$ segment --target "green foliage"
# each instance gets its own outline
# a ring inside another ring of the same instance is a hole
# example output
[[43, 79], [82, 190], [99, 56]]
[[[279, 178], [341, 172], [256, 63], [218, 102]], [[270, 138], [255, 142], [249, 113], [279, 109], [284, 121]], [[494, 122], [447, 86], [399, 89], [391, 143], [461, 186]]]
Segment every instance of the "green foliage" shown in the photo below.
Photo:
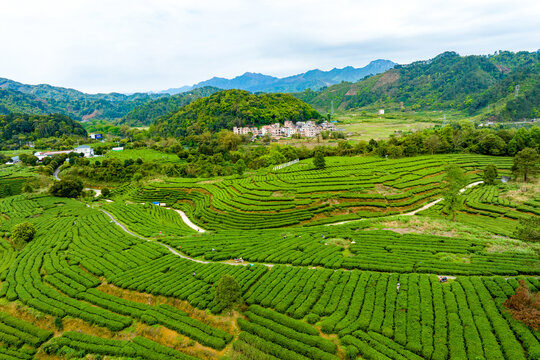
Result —
[[489, 185], [493, 185], [498, 178], [498, 174], [497, 167], [493, 164], [488, 164], [490, 165], [486, 166], [483, 172], [483, 177], [484, 183]]
[[139, 93], [128, 95], [118, 93], [100, 94], [86, 94], [76, 90], [46, 85], [28, 85], [5, 79], [0, 78], [0, 114], [16, 113], [43, 114], [61, 114], [69, 116], [77, 120], [104, 119], [117, 119], [121, 118], [136, 107], [165, 95], [157, 94]]
[[214, 87], [204, 87], [200, 88], [197, 88], [190, 91], [171, 96], [165, 96], [142, 105], [138, 106], [126, 114], [120, 123], [132, 126], [150, 125], [156, 118], [169, 113], [178, 111], [182, 107], [200, 98], [208, 96], [221, 90]]
[[239, 175], [243, 175], [243, 174], [247, 168], [247, 167], [243, 159], [240, 159], [236, 162], [235, 167], [236, 173]]
[[515, 155], [512, 170], [517, 176], [522, 175], [525, 182], [537, 173], [540, 163], [540, 156], [535, 148], [525, 148], [519, 152]]
[[236, 280], [232, 276], [224, 274], [221, 277], [216, 287], [215, 297], [215, 301], [218, 307], [224, 310], [230, 310], [237, 306], [241, 304], [242, 300], [242, 295], [240, 287]]
[[101, 193], [103, 197], [107, 198], [109, 197], [111, 192], [110, 192], [109, 188], [105, 187], [106, 188], [103, 188]]
[[326, 164], [324, 156], [322, 152], [323, 151], [316, 151], [313, 160], [313, 165], [314, 165], [316, 169], [321, 169], [325, 168]]
[[540, 216], [533, 216], [531, 217], [524, 217], [520, 218], [518, 227], [514, 234], [517, 238], [527, 242], [540, 242]]
[[254, 95], [246, 91], [236, 90], [228, 90], [215, 93], [207, 97], [199, 99], [183, 107], [176, 112], [159, 117], [150, 129], [151, 133], [166, 137], [170, 136], [179, 137], [196, 134], [201, 134], [207, 131], [217, 132], [222, 129], [230, 130], [235, 126], [254, 126], [265, 125], [278, 122], [282, 123], [286, 120], [301, 121], [320, 118], [320, 114], [310, 106], [288, 94], [266, 94]]
[[[412, 110], [451, 108], [468, 110], [472, 115], [482, 111], [490, 105], [497, 104], [502, 100], [503, 106], [492, 107], [488, 113], [502, 120], [515, 120], [538, 117], [538, 102], [540, 98], [539, 64], [540, 56], [538, 52], [503, 52], [488, 56], [460, 56], [454, 52], [445, 52], [427, 61], [419, 61], [406, 65], [398, 65], [384, 73], [367, 78], [355, 83], [341, 83], [316, 92], [309, 90], [294, 95], [321, 111], [330, 111], [332, 100], [335, 107], [343, 110], [360, 107], [401, 107], [401, 105]], [[522, 84], [521, 95], [516, 99], [512, 98], [515, 84]]]
[[28, 243], [33, 240], [36, 233], [36, 229], [32, 224], [28, 222], [24, 222], [14, 226], [11, 232], [12, 234], [12, 240], [14, 244], [16, 249], [21, 249]]
[[46, 115], [12, 114], [0, 116], [0, 139], [4, 144], [19, 143], [23, 144], [29, 141], [52, 137], [61, 137], [65, 135], [74, 135], [84, 137], [88, 136], [86, 130], [77, 122], [67, 116], [58, 114]]
[[465, 175], [462, 169], [458, 165], [452, 164], [445, 167], [444, 185], [443, 196], [446, 209], [448, 213], [452, 214], [452, 221], [455, 221], [455, 217], [457, 210], [461, 209], [462, 203], [462, 199], [460, 195], [460, 191], [466, 183]]
[[61, 197], [75, 198], [80, 196], [83, 190], [83, 184], [80, 180], [76, 180], [62, 179], [62, 180], [54, 182], [49, 189], [49, 193], [54, 196]]

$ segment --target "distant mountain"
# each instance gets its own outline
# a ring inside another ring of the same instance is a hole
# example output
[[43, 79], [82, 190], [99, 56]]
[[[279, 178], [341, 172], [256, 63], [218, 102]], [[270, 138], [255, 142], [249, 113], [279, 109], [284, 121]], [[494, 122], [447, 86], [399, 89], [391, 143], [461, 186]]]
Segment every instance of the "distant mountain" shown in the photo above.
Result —
[[167, 90], [163, 91], [170, 94], [175, 94], [184, 91], [188, 91], [194, 88], [209, 86], [216, 87], [222, 89], [239, 89], [254, 92], [297, 92], [302, 91], [308, 88], [316, 90], [339, 83], [343, 81], [355, 82], [367, 76], [381, 73], [397, 65], [393, 61], [379, 59], [371, 62], [366, 66], [362, 68], [356, 68], [349, 66], [341, 69], [335, 68], [329, 71], [324, 71], [316, 69], [304, 73], [283, 78], [279, 78], [258, 73], [247, 72], [240, 76], [230, 79], [215, 77], [191, 86]]
[[[446, 52], [426, 61], [419, 61], [406, 65], [398, 65], [385, 72], [354, 83], [350, 82], [340, 83], [319, 91], [306, 90], [293, 95], [323, 112], [328, 112], [333, 104], [335, 109], [344, 110], [371, 106], [384, 107], [401, 107], [411, 109], [439, 109], [450, 108], [464, 110], [471, 109], [472, 113], [478, 113], [485, 107], [504, 98], [510, 102], [510, 93], [519, 82], [526, 84], [519, 95], [524, 99], [517, 101], [522, 110], [507, 111], [505, 117], [515, 119], [533, 117], [538, 108], [539, 101], [535, 87], [538, 72], [534, 70], [540, 60], [540, 52], [522, 52], [514, 53], [506, 51], [487, 56], [461, 56], [454, 52]], [[517, 72], [521, 72], [521, 76], [513, 76]], [[499, 108], [505, 104], [498, 104]]]
[[72, 89], [52, 86], [47, 84], [33, 85], [24, 84], [0, 77], [0, 114], [11, 112], [38, 114], [60, 113], [71, 117], [76, 120], [103, 119], [113, 120], [121, 118], [137, 106], [163, 96], [162, 94], [153, 94], [139, 93], [128, 95], [118, 93], [100, 94], [88, 94]]
[[205, 97], [222, 90], [214, 87], [201, 87], [203, 88], [198, 88], [172, 96], [165, 96], [136, 107], [132, 110], [122, 119], [121, 123], [131, 126], [141, 126], [148, 125], [157, 118], [171, 112], [175, 112], [182, 107], [202, 97]]
[[289, 94], [278, 93], [260, 94], [255, 95], [243, 90], [234, 89], [217, 92], [207, 97], [201, 98], [183, 107], [176, 111], [157, 118], [150, 128], [150, 133], [166, 137], [177, 137], [195, 134], [200, 134], [206, 131], [216, 132], [222, 129], [230, 130], [235, 126], [255, 126], [269, 124], [278, 122], [282, 123], [286, 120], [301, 121], [321, 118], [320, 114], [310, 106]]

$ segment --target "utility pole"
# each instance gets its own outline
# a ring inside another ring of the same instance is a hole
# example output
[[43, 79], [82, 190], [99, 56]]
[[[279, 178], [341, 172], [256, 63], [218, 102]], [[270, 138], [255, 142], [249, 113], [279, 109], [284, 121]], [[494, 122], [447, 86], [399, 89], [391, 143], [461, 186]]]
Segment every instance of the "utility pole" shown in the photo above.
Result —
[[520, 85], [518, 85], [520, 84], [516, 85], [515, 90], [514, 99], [516, 99], [517, 98], [519, 93]]
[[330, 112], [332, 116], [334, 113], [334, 102], [332, 99], [331, 104], [331, 108]]

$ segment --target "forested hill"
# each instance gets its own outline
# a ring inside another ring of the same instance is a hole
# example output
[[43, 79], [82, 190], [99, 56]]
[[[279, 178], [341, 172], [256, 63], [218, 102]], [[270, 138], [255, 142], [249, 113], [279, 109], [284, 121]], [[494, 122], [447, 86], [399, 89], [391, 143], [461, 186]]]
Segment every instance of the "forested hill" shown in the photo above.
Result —
[[77, 120], [85, 120], [94, 118], [112, 120], [121, 118], [134, 108], [164, 95], [161, 94], [152, 94], [140, 93], [128, 95], [118, 93], [100, 94], [87, 94], [76, 90], [44, 84], [36, 85], [28, 85], [0, 77], [0, 114], [6, 114], [10, 112], [22, 113], [43, 114], [59, 113], [67, 115]]
[[215, 93], [207, 97], [199, 99], [183, 107], [176, 112], [165, 115], [157, 119], [151, 127], [151, 132], [163, 136], [184, 136], [192, 134], [199, 134], [207, 130], [216, 131], [223, 129], [231, 129], [235, 126], [256, 126], [291, 120], [296, 122], [320, 118], [320, 114], [309, 105], [288, 94], [276, 93], [255, 95], [243, 90], [228, 90]]
[[87, 137], [87, 133], [80, 123], [64, 115], [59, 114], [43, 115], [16, 114], [12, 113], [8, 115], [0, 115], [0, 140], [4, 143], [8, 143], [19, 140], [26, 141], [31, 141], [43, 138], [56, 137], [61, 137], [64, 135], [73, 135]]
[[[294, 95], [322, 111], [329, 111], [333, 100], [335, 108], [346, 109], [375, 105], [394, 106], [403, 106], [410, 109], [439, 109], [444, 108], [467, 109], [489, 90], [517, 71], [523, 72], [528, 76], [534, 76], [534, 71], [528, 72], [523, 69], [536, 67], [540, 60], [540, 52], [501, 52], [495, 55], [485, 56], [461, 56], [454, 52], [445, 52], [430, 60], [414, 62], [408, 65], [398, 65], [394, 68], [385, 72], [355, 83], [342, 83], [317, 92], [308, 90]], [[497, 101], [494, 97], [488, 101]]]
[[148, 125], [157, 118], [168, 113], [175, 112], [182, 107], [200, 98], [208, 96], [216, 92], [221, 91], [221, 89], [207, 86], [172, 96], [163, 97], [138, 106], [132, 110], [122, 119], [122, 123], [131, 126], [141, 126]]

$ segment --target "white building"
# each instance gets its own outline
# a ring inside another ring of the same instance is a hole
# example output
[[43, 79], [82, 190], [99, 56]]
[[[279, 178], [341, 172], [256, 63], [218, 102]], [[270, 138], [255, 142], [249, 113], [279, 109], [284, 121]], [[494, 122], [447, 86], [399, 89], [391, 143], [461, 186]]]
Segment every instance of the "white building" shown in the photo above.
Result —
[[94, 149], [88, 145], [83, 145], [74, 149], [73, 152], [77, 153], [81, 153], [85, 155], [83, 156], [88, 158], [94, 156]]
[[378, 113], [379, 115], [383, 115], [385, 112], [385, 110], [383, 109], [379, 109]]

